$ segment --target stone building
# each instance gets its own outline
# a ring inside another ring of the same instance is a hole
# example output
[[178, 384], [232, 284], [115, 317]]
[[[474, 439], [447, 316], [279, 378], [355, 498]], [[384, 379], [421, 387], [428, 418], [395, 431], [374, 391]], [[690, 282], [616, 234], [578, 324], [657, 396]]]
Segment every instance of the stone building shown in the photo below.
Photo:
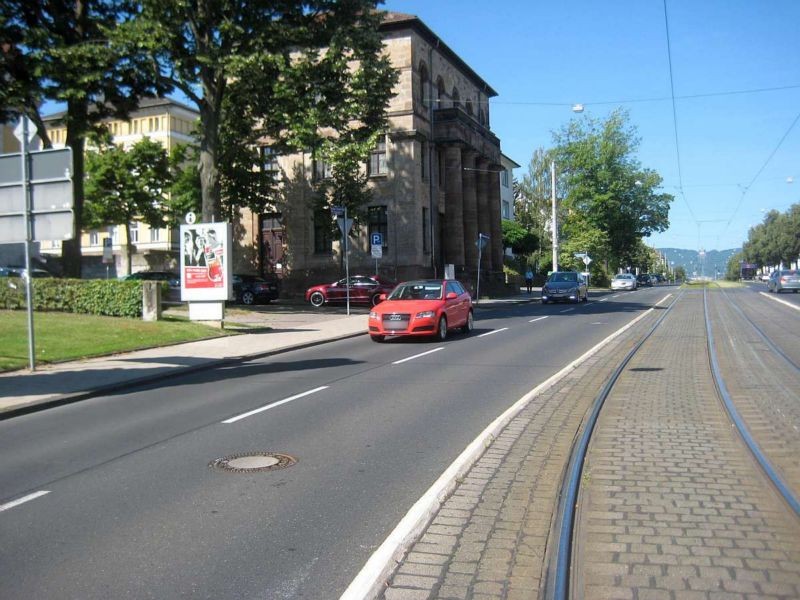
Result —
[[[366, 166], [373, 198], [366, 209], [366, 222], [350, 238], [350, 273], [379, 273], [396, 280], [444, 275], [446, 265], [454, 265], [455, 276], [474, 288], [479, 256], [478, 233], [490, 236], [482, 254], [481, 272], [488, 282], [501, 280], [503, 261], [500, 188], [501, 159], [500, 142], [490, 129], [489, 99], [498, 93], [416, 16], [388, 12], [381, 27], [385, 48], [400, 76], [388, 108], [389, 126]], [[279, 212], [257, 215], [243, 211], [238, 234], [240, 250], [237, 268], [277, 274], [284, 280], [284, 291], [297, 292], [310, 283], [336, 279], [343, 275], [341, 245], [330, 236], [331, 213], [312, 209], [310, 180], [325, 176], [325, 165], [314, 161], [310, 152], [275, 158], [265, 149], [265, 168], [278, 169], [282, 173], [285, 196]], [[383, 234], [382, 258], [373, 260], [369, 246], [372, 232]]]

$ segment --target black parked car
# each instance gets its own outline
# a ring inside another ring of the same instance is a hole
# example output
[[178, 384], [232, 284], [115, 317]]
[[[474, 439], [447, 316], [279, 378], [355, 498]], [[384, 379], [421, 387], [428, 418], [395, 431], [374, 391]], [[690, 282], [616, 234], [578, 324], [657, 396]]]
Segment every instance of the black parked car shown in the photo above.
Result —
[[269, 281], [262, 277], [254, 275], [242, 274], [233, 274], [233, 289], [235, 302], [247, 305], [252, 305], [256, 303], [263, 303], [267, 304], [279, 297], [279, 286], [277, 281], [273, 280]]
[[651, 275], [644, 273], [637, 275], [637, 285], [642, 286], [653, 287], [653, 281]]

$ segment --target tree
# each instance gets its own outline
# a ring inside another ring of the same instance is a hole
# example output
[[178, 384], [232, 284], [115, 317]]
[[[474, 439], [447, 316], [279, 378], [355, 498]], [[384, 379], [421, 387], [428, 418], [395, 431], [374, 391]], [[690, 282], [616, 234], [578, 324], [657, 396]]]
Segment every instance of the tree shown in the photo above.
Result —
[[528, 166], [528, 173], [524, 175], [520, 182], [515, 182], [515, 214], [520, 224], [528, 231], [536, 236], [539, 242], [537, 262], [542, 264], [542, 246], [552, 244], [552, 232], [548, 235], [551, 216], [551, 183], [550, 168], [552, 157], [549, 152], [539, 147], [533, 154]]
[[[129, 24], [125, 32], [131, 49], [143, 49], [159, 66], [161, 81], [178, 89], [196, 105], [200, 113], [199, 156], [203, 219], [208, 221], [221, 215], [224, 182], [237, 182], [254, 166], [254, 145], [268, 145], [278, 153], [318, 147], [321, 130], [345, 143], [353, 140], [362, 142], [386, 126], [385, 108], [396, 76], [382, 50], [382, 42], [377, 29], [381, 16], [375, 10], [375, 0], [349, 0], [343, 3], [324, 0], [282, 1], [199, 0], [189, 3], [178, 0], [141, 0], [141, 19]], [[265, 200], [262, 195], [248, 192], [244, 198], [230, 192], [226, 200], [239, 205]]]
[[607, 256], [614, 270], [621, 265], [632, 262], [639, 252], [639, 241], [652, 233], [663, 231], [668, 227], [669, 206], [673, 199], [671, 195], [656, 192], [662, 180], [656, 172], [642, 167], [634, 157], [639, 143], [635, 128], [629, 126], [627, 113], [618, 109], [602, 122], [587, 116], [581, 119], [574, 119], [553, 137], [556, 145], [553, 151], [563, 197], [561, 203], [565, 214], [563, 225], [565, 235], [575, 231], [592, 232], [594, 237], [607, 236]]
[[535, 233], [527, 229], [517, 222], [505, 219], [501, 222], [502, 227], [503, 243], [504, 249], [509, 248], [516, 254], [525, 255], [530, 255], [538, 249], [540, 244], [539, 240]]
[[127, 0], [90, 0], [53, 2], [45, 0], [0, 0], [0, 46], [3, 52], [2, 77], [4, 84], [0, 97], [3, 106], [13, 108], [4, 115], [6, 119], [15, 114], [25, 114], [32, 118], [46, 147], [50, 142], [38, 110], [43, 99], [65, 103], [66, 145], [72, 148], [73, 162], [74, 237], [62, 244], [63, 271], [67, 275], [79, 278], [81, 269], [80, 241], [82, 228], [85, 138], [108, 116], [123, 117], [136, 106], [141, 95], [159, 93], [151, 63], [135, 55], [126, 54], [116, 38], [117, 28], [135, 17], [135, 5]]
[[135, 221], [145, 222], [152, 227], [165, 227], [164, 194], [171, 184], [170, 163], [167, 153], [160, 144], [145, 137], [128, 150], [106, 142], [101, 144], [99, 151], [89, 151], [86, 156], [85, 221], [88, 227], [96, 228], [111, 225], [124, 225], [126, 238], [127, 274], [131, 273], [131, 259], [133, 248], [130, 232], [130, 222]]

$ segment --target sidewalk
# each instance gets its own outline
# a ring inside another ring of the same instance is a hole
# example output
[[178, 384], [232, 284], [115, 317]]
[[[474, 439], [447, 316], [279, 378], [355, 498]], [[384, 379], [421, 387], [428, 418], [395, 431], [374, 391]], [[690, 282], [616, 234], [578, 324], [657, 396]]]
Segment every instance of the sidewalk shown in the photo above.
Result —
[[[362, 307], [354, 308], [349, 316], [340, 308], [310, 309], [307, 305], [273, 304], [250, 311], [235, 308], [226, 322], [260, 326], [251, 333], [186, 343], [96, 358], [39, 366], [35, 372], [25, 370], [0, 374], [0, 419], [83, 399], [131, 386], [234, 362], [260, 358], [281, 352], [366, 334], [367, 313]], [[539, 299], [535, 293], [497, 299], [483, 300], [476, 306], [476, 310]]]

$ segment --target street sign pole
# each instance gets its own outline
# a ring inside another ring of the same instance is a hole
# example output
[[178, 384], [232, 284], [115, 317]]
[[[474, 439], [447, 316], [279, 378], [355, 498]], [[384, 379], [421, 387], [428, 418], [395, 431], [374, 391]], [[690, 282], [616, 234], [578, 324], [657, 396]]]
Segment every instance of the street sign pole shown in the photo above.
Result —
[[24, 218], [26, 237], [24, 244], [24, 255], [26, 274], [25, 282], [26, 288], [27, 319], [28, 331], [28, 349], [29, 367], [31, 371], [35, 370], [34, 332], [33, 313], [32, 275], [30, 247], [33, 237], [32, 233], [31, 202], [28, 167], [28, 132], [29, 122], [27, 117], [23, 115], [22, 120], [21, 160], [22, 164], [22, 189], [24, 200]]
[[344, 237], [345, 267], [346, 269], [346, 291], [347, 311], [347, 315], [350, 316], [350, 290], [349, 267], [349, 258], [348, 245], [349, 229], [347, 226], [348, 222], [347, 207], [345, 204], [344, 211], [345, 226]]

